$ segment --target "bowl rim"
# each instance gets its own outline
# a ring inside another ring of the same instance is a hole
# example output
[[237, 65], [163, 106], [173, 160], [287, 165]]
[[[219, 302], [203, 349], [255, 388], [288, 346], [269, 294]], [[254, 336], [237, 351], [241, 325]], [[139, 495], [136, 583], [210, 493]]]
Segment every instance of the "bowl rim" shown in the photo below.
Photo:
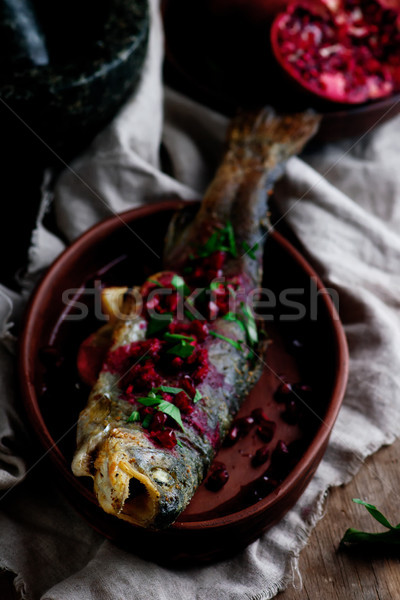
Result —
[[[26, 311], [19, 349], [19, 378], [24, 407], [31, 425], [42, 447], [45, 451], [42, 457], [49, 456], [73, 488], [93, 504], [97, 506], [93, 492], [83, 485], [68, 467], [68, 462], [58, 446], [59, 442], [77, 424], [75, 423], [58, 440], [54, 440], [48, 429], [39, 406], [38, 398], [32, 377], [34, 365], [37, 359], [32, 350], [36, 317], [43, 300], [48, 294], [53, 282], [69, 263], [123, 226], [129, 227], [136, 220], [159, 212], [177, 210], [188, 204], [188, 201], [177, 199], [157, 202], [128, 210], [105, 219], [94, 225], [75, 240], [60, 255], [51, 265], [39, 283], [31, 298]], [[298, 265], [307, 276], [314, 279], [328, 315], [332, 330], [336, 362], [336, 376], [326, 413], [308, 448], [294, 467], [276, 490], [258, 502], [232, 513], [204, 520], [176, 522], [168, 529], [183, 530], [200, 530], [218, 528], [235, 524], [273, 508], [279, 501], [281, 497], [289, 493], [307, 473], [313, 457], [319, 456], [324, 450], [341, 406], [347, 384], [349, 365], [349, 356], [345, 334], [337, 311], [319, 276], [297, 249], [277, 231], [272, 229], [269, 234]]]

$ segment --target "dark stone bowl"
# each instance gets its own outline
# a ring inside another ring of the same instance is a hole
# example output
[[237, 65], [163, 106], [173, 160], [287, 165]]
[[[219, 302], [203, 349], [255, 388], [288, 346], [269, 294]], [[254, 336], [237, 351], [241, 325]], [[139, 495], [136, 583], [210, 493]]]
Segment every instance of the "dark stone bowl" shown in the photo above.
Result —
[[[82, 18], [77, 4], [76, 17], [77, 29], [70, 13], [65, 23], [60, 22], [64, 18], [58, 14], [58, 23], [53, 23], [58, 31], [50, 30], [53, 46], [58, 46], [48, 65], [3, 69], [0, 78], [0, 96], [1, 104], [0, 121], [4, 138], [11, 143], [20, 144], [23, 151], [26, 139], [39, 136], [56, 152], [62, 152], [64, 157], [76, 153], [88, 143], [111, 119], [138, 83], [146, 52], [149, 29], [149, 9], [147, 0], [108, 0], [106, 4], [92, 5], [92, 13]], [[85, 30], [86, 25], [99, 20], [100, 9], [103, 22]], [[29, 126], [36, 136], [23, 123]]]

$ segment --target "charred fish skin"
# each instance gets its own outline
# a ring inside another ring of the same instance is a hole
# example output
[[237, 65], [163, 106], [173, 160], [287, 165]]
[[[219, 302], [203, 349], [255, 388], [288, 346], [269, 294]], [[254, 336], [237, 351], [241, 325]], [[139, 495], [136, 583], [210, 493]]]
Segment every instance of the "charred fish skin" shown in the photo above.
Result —
[[[115, 326], [112, 343], [100, 374], [78, 423], [77, 450], [71, 467], [75, 475], [92, 477], [98, 502], [105, 511], [133, 524], [152, 529], [162, 529], [171, 525], [185, 508], [203, 479], [239, 408], [261, 372], [261, 364], [255, 365], [250, 354], [263, 352], [246, 303], [246, 295], [262, 283], [263, 219], [265, 215], [267, 194], [290, 156], [298, 152], [318, 128], [319, 117], [309, 114], [278, 117], [270, 111], [263, 111], [256, 116], [240, 115], [231, 125], [227, 151], [194, 219], [192, 207], [172, 220], [166, 239], [164, 265], [167, 270], [150, 277], [141, 288], [147, 309], [153, 301], [146, 292], [174, 288], [176, 296], [188, 297], [195, 286], [204, 280], [204, 267], [217, 255], [223, 255], [223, 269], [214, 271], [223, 274], [226, 287], [233, 295], [232, 305], [211, 317], [211, 303], [207, 304], [207, 314], [194, 318], [172, 316], [168, 327], [152, 334], [150, 313], [128, 314], [128, 318]], [[156, 421], [164, 425], [154, 432], [151, 428]], [[225, 249], [215, 253], [215, 247]]]
[[[208, 239], [216, 228], [224, 226], [227, 221], [231, 221], [239, 249], [246, 243], [251, 249], [263, 235], [263, 223], [266, 215], [268, 193], [284, 171], [287, 160], [292, 156], [299, 153], [307, 142], [317, 131], [321, 117], [311, 112], [279, 116], [269, 107], [257, 113], [241, 113], [233, 120], [229, 128], [227, 150], [213, 180], [206, 191], [199, 210], [194, 220], [184, 228], [177, 227], [174, 218], [167, 233], [164, 255], [164, 267], [178, 269], [187, 261], [194, 247]], [[236, 269], [250, 272], [255, 287], [260, 284], [262, 275], [249, 256], [240, 256]], [[261, 264], [263, 248], [260, 244], [255, 252], [257, 256], [256, 263]]]

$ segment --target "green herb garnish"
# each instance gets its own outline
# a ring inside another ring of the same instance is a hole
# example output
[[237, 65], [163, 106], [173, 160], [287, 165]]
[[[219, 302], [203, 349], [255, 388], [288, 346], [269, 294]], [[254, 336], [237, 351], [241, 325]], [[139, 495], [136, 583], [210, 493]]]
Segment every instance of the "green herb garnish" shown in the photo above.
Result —
[[233, 257], [237, 257], [237, 252], [235, 238], [233, 228], [231, 223], [229, 220], [224, 228], [214, 231], [208, 240], [198, 253], [199, 258], [204, 258], [210, 255], [216, 251], [225, 251], [230, 253]]
[[387, 518], [374, 506], [359, 499], [353, 499], [353, 502], [363, 505], [368, 511], [378, 522], [386, 527], [389, 531], [378, 533], [370, 533], [351, 528], [347, 529], [340, 543], [341, 547], [347, 544], [358, 544], [362, 543], [373, 544], [386, 544], [395, 545], [400, 544], [400, 524], [395, 526], [391, 525]]
[[178, 423], [182, 430], [185, 430], [182, 422], [181, 415], [179, 408], [173, 404], [163, 399], [157, 406], [158, 410], [168, 415], [175, 421]]
[[[191, 321], [196, 320], [197, 317], [192, 313], [189, 310], [185, 309], [184, 312], [185, 316]], [[198, 312], [197, 310], [196, 312]]]
[[177, 394], [185, 391], [181, 388], [166, 386], [163, 385], [152, 389], [156, 392], [159, 391], [171, 394]]
[[181, 358], [186, 358], [192, 354], [194, 350], [194, 347], [189, 343], [185, 340], [181, 340], [179, 343], [170, 348], [167, 352], [168, 354], [172, 354], [177, 356]]
[[127, 420], [127, 422], [135, 422], [140, 421], [140, 415], [139, 411], [135, 411], [137, 410], [133, 411]]
[[155, 284], [156, 286], [157, 284], [157, 286], [162, 288], [163, 286], [163, 284], [162, 284], [158, 281], [154, 279], [150, 278], [149, 277], [148, 282]]
[[[163, 399], [162, 397], [158, 396], [153, 392], [149, 392], [149, 396], [145, 397], [138, 398], [138, 402], [146, 406], [155, 406], [157, 410], [169, 415], [172, 419], [176, 421], [181, 428], [184, 429], [179, 408], [173, 404]], [[145, 419], [149, 416], [151, 421], [151, 416], [152, 415], [147, 415], [142, 423], [143, 427], [147, 427], [150, 422], [145, 426]]]
[[218, 289], [220, 285], [223, 285], [223, 282], [217, 281], [212, 281], [209, 287], [210, 287], [210, 290], [214, 291]]
[[180, 442], [181, 441], [177, 439], [176, 442], [179, 447], [183, 448], [183, 444]]
[[240, 351], [242, 351], [241, 345], [243, 342], [243, 340], [233, 340], [233, 339], [223, 335], [214, 331], [210, 331], [210, 335], [212, 335], [227, 342], [233, 346], [235, 348]]
[[152, 337], [154, 334], [166, 329], [173, 319], [173, 315], [170, 313], [165, 313], [157, 316], [160, 318], [150, 317], [148, 324], [147, 331], [147, 337]]
[[171, 282], [172, 286], [176, 288], [177, 292], [183, 296], [189, 294], [190, 290], [182, 277], [176, 274], [173, 275]]
[[230, 221], [229, 220], [225, 228], [229, 244], [229, 246], [228, 251], [235, 257], [237, 257], [237, 252], [235, 240], [235, 237], [232, 225]]
[[201, 394], [197, 389], [194, 397], [193, 400], [193, 402], [194, 404], [198, 402], [198, 401], [202, 399], [202, 395]]
[[233, 312], [229, 312], [221, 318], [225, 320], [232, 322], [236, 322], [242, 329], [242, 330], [246, 332], [246, 328], [239, 315]]
[[241, 307], [244, 317], [244, 324], [246, 328], [246, 332], [251, 345], [254, 345], [258, 343], [258, 332], [256, 322], [252, 313], [247, 305], [243, 302], [241, 302]]
[[247, 254], [254, 260], [256, 260], [256, 255], [254, 254], [255, 250], [260, 246], [258, 245], [260, 244], [256, 243], [251, 247], [249, 245], [245, 240], [244, 242], [243, 240], [242, 245], [243, 250], [244, 248], [245, 254]]
[[143, 420], [142, 424], [143, 428], [148, 428], [151, 422], [152, 418], [153, 415], [149, 414], [147, 414]]
[[168, 332], [164, 334], [164, 338], [168, 341], [172, 341], [173, 342], [177, 341], [184, 340], [191, 342], [194, 342], [194, 338], [190, 336], [182, 334], [172, 334]]

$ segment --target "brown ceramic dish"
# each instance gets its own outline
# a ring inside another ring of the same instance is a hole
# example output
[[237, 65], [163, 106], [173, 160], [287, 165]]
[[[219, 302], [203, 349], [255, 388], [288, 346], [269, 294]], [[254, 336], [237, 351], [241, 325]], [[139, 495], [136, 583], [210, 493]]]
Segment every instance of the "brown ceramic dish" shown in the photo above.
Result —
[[[22, 338], [20, 358], [20, 377], [27, 414], [37, 437], [53, 462], [66, 495], [92, 526], [112, 540], [135, 552], [157, 561], [183, 563], [218, 559], [238, 551], [283, 517], [307, 486], [323, 455], [344, 394], [347, 379], [348, 355], [344, 333], [334, 306], [317, 275], [304, 259], [280, 234], [273, 232], [266, 242], [264, 286], [269, 290], [266, 326], [272, 340], [266, 355], [263, 375], [242, 407], [239, 417], [249, 415], [254, 408], [262, 408], [278, 425], [270, 446], [272, 452], [280, 439], [289, 444], [291, 460], [277, 477], [281, 481], [273, 491], [260, 490], [260, 481], [268, 463], [255, 468], [251, 464], [251, 456], [262, 444], [254, 428], [234, 446], [222, 448], [216, 459], [225, 463], [230, 474], [229, 482], [218, 492], [210, 491], [202, 484], [189, 506], [174, 525], [162, 532], [145, 531], [104, 513], [97, 505], [89, 481], [76, 478], [71, 474], [70, 463], [75, 444], [75, 425], [80, 410], [85, 403], [89, 391], [79, 382], [75, 365], [76, 352], [80, 342], [100, 324], [93, 317], [96, 295], [90, 291], [101, 285], [120, 285], [140, 283], [147, 275], [159, 269], [163, 240], [168, 222], [174, 211], [184, 204], [180, 201], [170, 201], [132, 210], [98, 224], [73, 243], [50, 268], [31, 301]], [[301, 382], [310, 386], [299, 404], [300, 418], [286, 422], [284, 405], [275, 399], [281, 376], [292, 382]], [[299, 311], [294, 298], [303, 306], [301, 318], [295, 318]], [[74, 309], [67, 305], [67, 299], [74, 301]]]

